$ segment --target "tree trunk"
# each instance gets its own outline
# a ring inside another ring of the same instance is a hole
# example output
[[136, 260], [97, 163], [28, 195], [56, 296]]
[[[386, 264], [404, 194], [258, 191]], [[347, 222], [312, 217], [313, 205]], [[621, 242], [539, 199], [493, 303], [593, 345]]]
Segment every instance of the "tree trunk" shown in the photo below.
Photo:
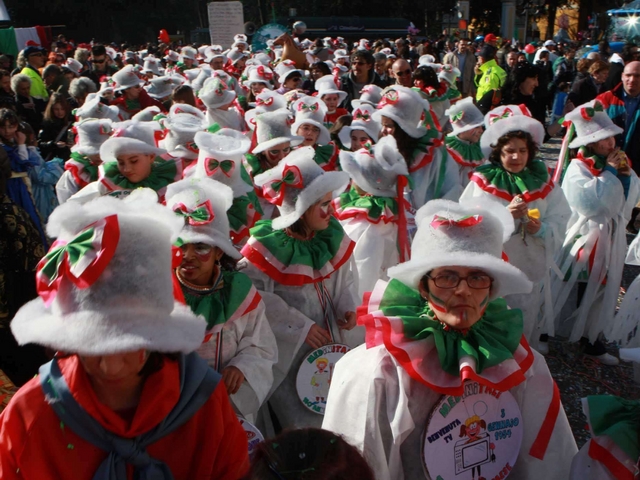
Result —
[[545, 40], [553, 39], [553, 36], [555, 27], [556, 17], [558, 5], [558, 0], [551, 0], [548, 5], [547, 20], [547, 28]]

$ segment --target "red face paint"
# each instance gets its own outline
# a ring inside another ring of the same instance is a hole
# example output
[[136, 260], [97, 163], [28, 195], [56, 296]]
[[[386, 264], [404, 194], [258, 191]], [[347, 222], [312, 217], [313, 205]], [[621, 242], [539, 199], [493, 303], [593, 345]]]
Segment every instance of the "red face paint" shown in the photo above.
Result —
[[330, 204], [325, 206], [320, 206], [319, 210], [319, 214], [320, 218], [324, 220], [324, 219], [328, 218], [331, 214], [330, 213]]
[[202, 263], [207, 263], [210, 259], [213, 253], [213, 247], [206, 245], [196, 245], [194, 252], [197, 259]]

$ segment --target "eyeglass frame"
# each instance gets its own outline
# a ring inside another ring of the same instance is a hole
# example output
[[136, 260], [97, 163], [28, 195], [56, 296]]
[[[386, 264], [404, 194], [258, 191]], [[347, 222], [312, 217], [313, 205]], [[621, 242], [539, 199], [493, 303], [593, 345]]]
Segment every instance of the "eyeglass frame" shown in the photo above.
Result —
[[[471, 274], [464, 277], [454, 273], [449, 274], [443, 274], [433, 277], [429, 274], [426, 274], [426, 277], [433, 280], [435, 286], [442, 289], [447, 289], [449, 290], [457, 288], [464, 279], [468, 287], [475, 290], [481, 290], [491, 288], [494, 280], [492, 277], [486, 274]], [[489, 285], [484, 287], [474, 287], [470, 285], [468, 279], [473, 276], [477, 276], [489, 278]], [[444, 277], [446, 276], [453, 277], [453, 276], [458, 277], [458, 281], [456, 285], [450, 286], [439, 286], [436, 279]]]

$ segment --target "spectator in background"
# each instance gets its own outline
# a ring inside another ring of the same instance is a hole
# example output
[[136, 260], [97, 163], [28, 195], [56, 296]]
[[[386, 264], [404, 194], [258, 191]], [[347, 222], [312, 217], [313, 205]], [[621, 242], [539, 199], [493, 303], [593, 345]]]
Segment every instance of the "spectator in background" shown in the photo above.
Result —
[[605, 61], [609, 61], [608, 60], [611, 55], [611, 52], [609, 43], [606, 39], [601, 41], [598, 44], [598, 52], [601, 60]]
[[506, 80], [506, 73], [502, 68], [498, 66], [495, 60], [495, 48], [490, 45], [485, 45], [478, 56], [478, 62], [475, 67], [475, 84], [477, 88], [476, 99], [478, 108], [485, 114], [500, 103], [500, 92]]
[[10, 102], [13, 106], [14, 111], [17, 107], [15, 99], [15, 95], [12, 89], [11, 82], [12, 77], [9, 71], [0, 69], [0, 97], [3, 101]]
[[379, 75], [383, 88], [392, 84], [393, 84], [393, 79], [388, 75], [387, 70], [387, 55], [381, 52], [373, 54], [375, 62], [374, 66], [375, 72]]
[[611, 56], [609, 60], [610, 64], [610, 68], [608, 76], [602, 87], [604, 91], [610, 90], [616, 87], [621, 81], [622, 77], [622, 73], [626, 64], [632, 61], [640, 59], [640, 53], [637, 45], [630, 43], [624, 45], [620, 54], [614, 53]]
[[55, 93], [51, 96], [43, 117], [42, 128], [38, 135], [38, 144], [42, 157], [46, 160], [56, 157], [66, 160], [70, 157], [71, 151], [68, 142], [68, 133], [71, 126], [71, 110], [64, 95], [60, 93]]
[[475, 76], [474, 70], [476, 63], [476, 58], [472, 51], [470, 42], [467, 38], [463, 38], [458, 41], [457, 46], [455, 50], [446, 54], [443, 59], [443, 63], [451, 65], [461, 71], [460, 76], [457, 80], [457, 86], [463, 97], [469, 96], [473, 96], [475, 92], [474, 76]]
[[111, 60], [107, 53], [104, 45], [97, 44], [92, 47], [90, 60], [91, 62], [90, 68], [82, 72], [82, 76], [91, 79], [98, 90], [100, 87], [100, 83], [103, 77], [111, 77], [117, 70], [117, 68], [111, 65]]
[[573, 109], [576, 105], [581, 105], [590, 101], [603, 92], [602, 86], [607, 78], [609, 72], [610, 66], [606, 61], [598, 60], [592, 63], [588, 70], [589, 75], [584, 78], [577, 80], [573, 83], [572, 88], [568, 96], [568, 101]]
[[45, 51], [42, 47], [30, 46], [24, 49], [23, 53], [26, 60], [26, 64], [20, 73], [27, 76], [31, 79], [30, 96], [39, 104], [38, 108], [40, 112], [44, 111], [49, 95], [40, 73], [40, 69], [44, 67], [46, 62]]
[[573, 82], [577, 72], [575, 61], [575, 49], [569, 48], [565, 50], [564, 55], [558, 58], [553, 64], [553, 80], [556, 85], [563, 83], [569, 83]]
[[196, 99], [192, 87], [188, 85], [180, 85], [173, 91], [172, 96], [172, 104], [181, 103], [190, 105], [196, 108]]
[[79, 108], [84, 105], [87, 95], [98, 92], [95, 85], [90, 78], [81, 77], [76, 79], [75, 79], [70, 83], [69, 90], [70, 98], [67, 100], [72, 109]]
[[351, 71], [341, 77], [341, 89], [349, 94], [344, 106], [348, 111], [352, 111], [351, 101], [360, 98], [360, 92], [365, 85], [373, 84], [383, 88], [385, 88], [380, 78], [374, 69], [374, 65], [375, 61], [373, 56], [368, 50], [357, 50], [351, 56]]
[[392, 74], [395, 84], [404, 86], [410, 88], [413, 86], [412, 79], [412, 70], [410, 65], [408, 61], [402, 58], [399, 58], [393, 63], [392, 68]]
[[36, 102], [30, 95], [31, 85], [31, 79], [29, 76], [22, 74], [18, 74], [11, 77], [11, 87], [15, 95], [15, 100], [18, 116], [24, 121], [30, 124], [34, 131], [39, 131], [42, 121], [42, 113], [38, 110]]

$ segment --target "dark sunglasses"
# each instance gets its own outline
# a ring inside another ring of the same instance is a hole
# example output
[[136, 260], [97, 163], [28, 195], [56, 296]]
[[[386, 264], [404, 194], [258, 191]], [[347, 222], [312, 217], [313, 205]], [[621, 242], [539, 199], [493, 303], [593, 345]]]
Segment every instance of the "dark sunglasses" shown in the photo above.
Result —
[[402, 76], [411, 75], [411, 70], [409, 69], [403, 71], [397, 72], [396, 73], [397, 76]]

